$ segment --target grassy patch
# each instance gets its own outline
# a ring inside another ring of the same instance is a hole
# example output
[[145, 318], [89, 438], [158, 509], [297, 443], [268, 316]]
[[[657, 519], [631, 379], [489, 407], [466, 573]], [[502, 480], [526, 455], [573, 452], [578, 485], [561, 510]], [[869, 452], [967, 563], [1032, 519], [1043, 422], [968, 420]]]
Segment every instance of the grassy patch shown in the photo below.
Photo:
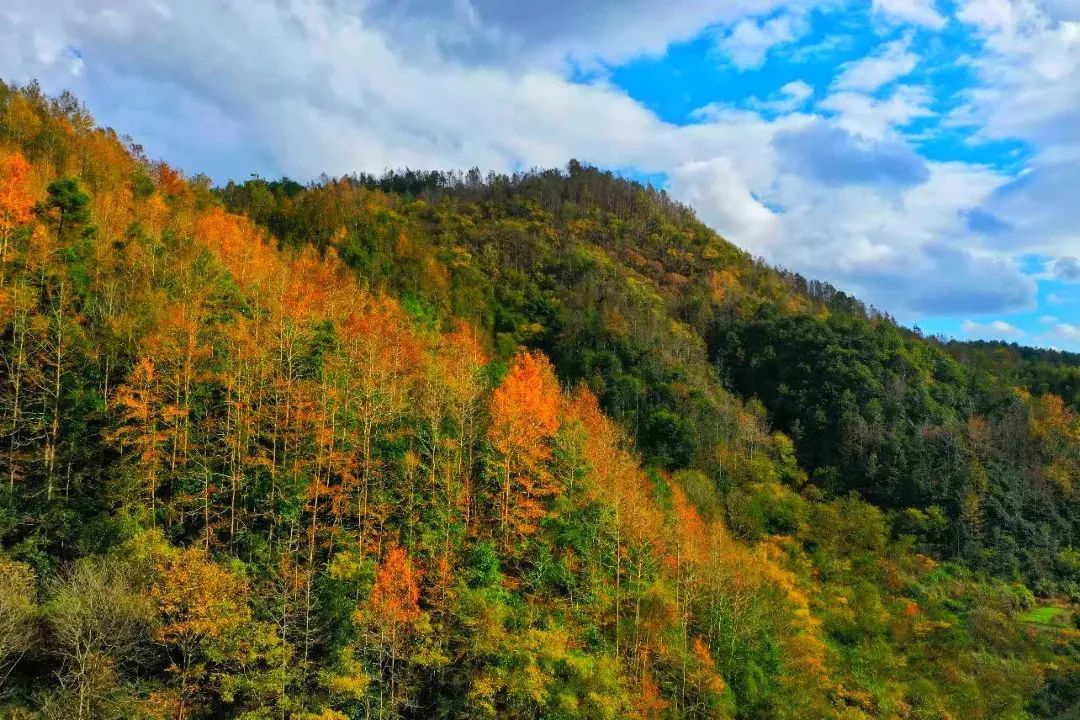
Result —
[[1051, 606], [1036, 607], [1020, 617], [1022, 621], [1034, 624], [1053, 626], [1060, 626], [1066, 624], [1067, 614], [1063, 608]]

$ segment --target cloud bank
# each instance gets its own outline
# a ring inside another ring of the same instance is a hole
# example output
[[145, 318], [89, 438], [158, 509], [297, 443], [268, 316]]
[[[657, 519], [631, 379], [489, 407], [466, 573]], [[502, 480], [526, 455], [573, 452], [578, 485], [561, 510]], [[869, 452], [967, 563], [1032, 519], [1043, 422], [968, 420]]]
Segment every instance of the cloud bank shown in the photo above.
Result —
[[[905, 319], [937, 314], [996, 314], [1034, 308], [1038, 284], [1021, 266], [1029, 254], [1059, 259], [1059, 276], [1071, 276], [1080, 234], [1072, 197], [1080, 177], [1080, 26], [1070, 3], [1027, 0], [962, 0], [948, 12], [931, 0], [690, 2], [671, 5], [648, 0], [592, 3], [404, 0], [283, 0], [277, 2], [194, 0], [58, 0], [45, 4], [19, 0], [0, 10], [0, 74], [17, 82], [39, 77], [49, 92], [71, 87], [103, 120], [136, 137], [153, 153], [216, 178], [285, 174], [300, 178], [403, 166], [496, 169], [562, 165], [570, 158], [664, 176], [671, 191], [726, 237], [769, 260], [830, 281]], [[788, 78], [738, 100], [705, 102], [682, 119], [660, 113], [609, 78], [614, 67], [665, 58], [672, 48], [699, 38], [711, 39], [710, 63], [737, 79], [770, 62], [788, 64]], [[929, 61], [938, 34], [960, 28], [971, 50], [949, 62], [969, 72], [970, 83], [947, 91], [961, 100], [947, 105], [936, 77], [952, 69]], [[924, 150], [942, 136], [963, 147], [1022, 140], [1029, 153], [1022, 167]], [[790, 76], [803, 64], [850, 46], [864, 50], [835, 66], [829, 80]], [[866, 14], [867, 28], [854, 40], [842, 21], [821, 29], [853, 8]]]

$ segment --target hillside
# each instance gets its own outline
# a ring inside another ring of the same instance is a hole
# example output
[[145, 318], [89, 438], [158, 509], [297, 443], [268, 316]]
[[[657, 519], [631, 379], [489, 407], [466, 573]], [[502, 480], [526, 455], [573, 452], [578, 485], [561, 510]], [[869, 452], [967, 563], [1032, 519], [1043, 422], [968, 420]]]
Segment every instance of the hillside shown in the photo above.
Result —
[[1077, 712], [1079, 635], [1071, 623], [1080, 556], [1072, 547], [1080, 420], [1044, 377], [1072, 372], [1039, 356], [988, 362], [921, 338], [830, 287], [769, 268], [720, 238], [664, 194], [580, 165], [510, 177], [409, 172], [331, 180], [311, 186], [259, 180], [218, 188], [143, 157], [137, 147], [100, 128], [74, 99], [0, 85], [0, 494], [0, 716], [19, 718], [864, 718], [1056, 718]]
[[947, 526], [917, 534], [921, 547], [1001, 576], [1074, 594], [1076, 578], [1058, 559], [1080, 527], [1075, 509], [1077, 380], [1080, 366], [1070, 354], [1014, 349], [1016, 359], [979, 352], [976, 344], [941, 345], [896, 325], [891, 319], [826, 284], [767, 267], [712, 232], [664, 194], [572, 162], [567, 172], [541, 171], [511, 177], [408, 172], [333, 180], [305, 189], [294, 183], [256, 180], [220, 192], [229, 209], [246, 213], [290, 247], [331, 248], [372, 287], [388, 289], [435, 323], [462, 316], [481, 327], [505, 358], [521, 343], [548, 354], [564, 382], [587, 384], [610, 414], [634, 435], [648, 462], [670, 469], [689, 467], [706, 472], [723, 492], [755, 474], [724, 454], [761, 441], [741, 437], [747, 413], [785, 433], [815, 489], [835, 498], [851, 490], [882, 508], [942, 512]]
[[1074, 410], [1080, 410], [1080, 354], [1057, 350], [1026, 347], [1012, 343], [981, 341], [968, 342], [948, 341], [944, 346], [947, 352], [974, 372], [1020, 387], [1037, 394], [1052, 394], [1060, 397]]

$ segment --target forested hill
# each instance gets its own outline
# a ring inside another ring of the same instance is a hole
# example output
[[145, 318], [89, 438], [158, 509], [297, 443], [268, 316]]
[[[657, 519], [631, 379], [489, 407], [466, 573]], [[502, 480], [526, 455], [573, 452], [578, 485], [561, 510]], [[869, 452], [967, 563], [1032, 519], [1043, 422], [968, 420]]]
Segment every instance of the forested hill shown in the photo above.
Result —
[[975, 373], [981, 373], [1002, 383], [1014, 385], [1038, 394], [1053, 394], [1059, 396], [1074, 410], [1080, 411], [1080, 354], [1052, 349], [1026, 347], [999, 341], [984, 341], [962, 342], [951, 340], [943, 345], [947, 351]]
[[1080, 409], [1080, 366], [1075, 355], [1018, 348], [991, 353], [988, 346], [927, 340], [831, 286], [766, 266], [718, 236], [662, 192], [571, 161], [567, 171], [539, 171], [508, 176], [407, 171], [327, 180], [309, 189], [288, 181], [232, 183], [219, 192], [226, 205], [269, 229], [285, 246], [331, 249], [370, 285], [400, 295], [415, 314], [437, 323], [464, 316], [484, 331], [504, 358], [522, 345], [545, 351], [566, 384], [585, 383], [606, 410], [633, 434], [649, 462], [670, 469], [691, 467], [709, 474], [724, 494], [737, 484], [741, 470], [723, 456], [747, 413], [785, 433], [816, 491], [835, 497], [852, 490], [880, 507], [900, 511], [913, 508], [946, 517], [946, 524], [916, 534], [921, 546], [1004, 577], [1025, 579], [1043, 590], [1073, 591], [1075, 579], [1058, 559], [1079, 529], [1073, 484], [1079, 478], [1074, 410]]
[[508, 177], [413, 172], [329, 180], [310, 186], [259, 180], [218, 188], [145, 158], [135, 144], [99, 127], [74, 98], [0, 85], [0, 717], [24, 720], [471, 718], [1010, 719], [1074, 717], [1080, 706], [1080, 636], [1072, 616], [1080, 585], [1080, 551], [1073, 549], [1080, 441], [1072, 357], [941, 344], [914, 334], [830, 287], [764, 266], [716, 235], [664, 194], [581, 165]]

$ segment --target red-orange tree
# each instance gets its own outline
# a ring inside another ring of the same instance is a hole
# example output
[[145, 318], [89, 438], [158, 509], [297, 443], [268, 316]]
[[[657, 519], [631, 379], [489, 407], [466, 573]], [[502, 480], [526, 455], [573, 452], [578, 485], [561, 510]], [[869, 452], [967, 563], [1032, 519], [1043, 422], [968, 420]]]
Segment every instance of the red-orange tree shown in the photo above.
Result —
[[424, 616], [419, 606], [420, 592], [419, 588], [420, 574], [414, 567], [407, 551], [395, 544], [388, 551], [377, 571], [371, 597], [367, 607], [357, 611], [355, 619], [362, 625], [371, 629], [371, 643], [378, 649], [378, 663], [385, 682], [378, 685], [380, 717], [388, 704], [392, 712], [400, 703], [402, 690], [399, 677], [401, 664], [406, 660], [410, 643], [414, 638], [418, 621]]
[[19, 151], [10, 152], [0, 151], [0, 260], [6, 259], [10, 234], [14, 228], [27, 223], [32, 219], [32, 211], [35, 201], [29, 187], [29, 179], [30, 165]]
[[561, 393], [550, 362], [541, 354], [524, 352], [515, 357], [503, 382], [493, 393], [490, 404], [491, 421], [488, 438], [494, 451], [501, 491], [496, 503], [499, 510], [503, 546], [509, 546], [511, 534], [529, 534], [537, 530], [537, 522], [544, 512], [542, 499], [557, 492], [548, 464], [552, 451], [552, 442], [559, 428]]

